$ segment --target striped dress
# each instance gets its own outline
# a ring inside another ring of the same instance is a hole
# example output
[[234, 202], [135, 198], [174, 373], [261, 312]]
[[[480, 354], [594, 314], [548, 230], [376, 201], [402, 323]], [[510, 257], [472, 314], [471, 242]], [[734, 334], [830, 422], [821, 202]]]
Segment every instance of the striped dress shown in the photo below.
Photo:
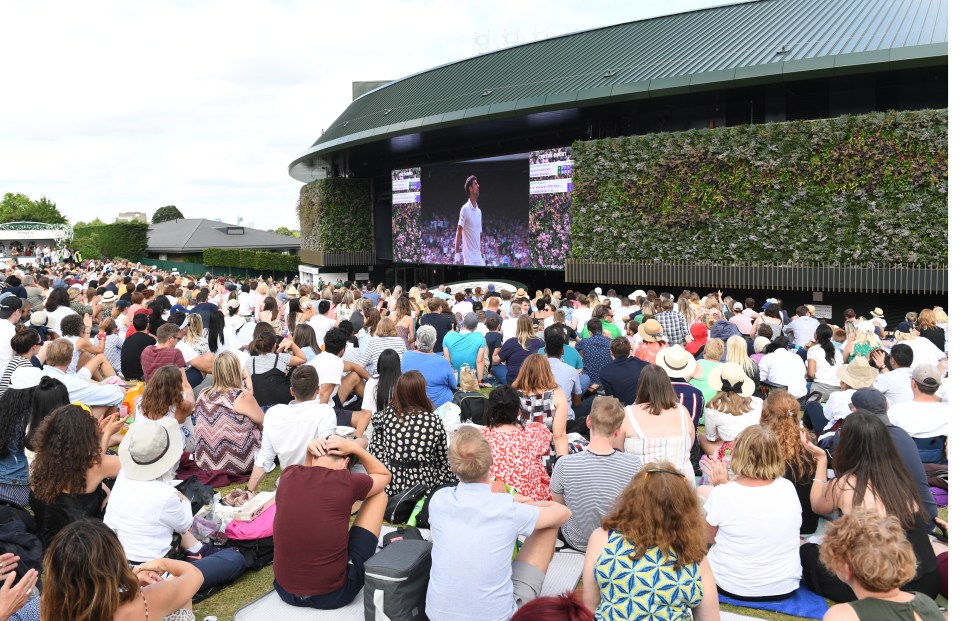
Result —
[[196, 440], [195, 459], [200, 467], [206, 469], [222, 469], [238, 474], [248, 474], [252, 471], [255, 457], [261, 445], [261, 430], [247, 417], [234, 411], [234, 402], [241, 391], [236, 389], [225, 392], [211, 390], [202, 392], [196, 403], [194, 436]]
[[624, 448], [625, 452], [640, 457], [643, 464], [659, 461], [665, 461], [671, 463], [686, 476], [691, 483], [695, 485], [696, 481], [694, 472], [690, 459], [690, 452], [692, 444], [688, 426], [692, 424], [689, 414], [683, 406], [679, 406], [679, 416], [678, 435], [665, 437], [646, 437], [636, 420], [635, 409], [639, 406], [630, 406], [625, 408], [626, 418], [634, 432], [636, 437], [625, 437]]

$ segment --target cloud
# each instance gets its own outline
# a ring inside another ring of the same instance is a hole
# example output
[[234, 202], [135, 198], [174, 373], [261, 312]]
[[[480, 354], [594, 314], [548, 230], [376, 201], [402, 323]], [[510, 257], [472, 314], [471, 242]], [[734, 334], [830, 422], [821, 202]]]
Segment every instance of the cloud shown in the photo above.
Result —
[[[22, 192], [32, 197], [49, 196], [71, 220], [112, 219], [121, 211], [154, 209], [174, 203], [189, 217], [214, 215], [230, 222], [239, 216], [258, 225], [298, 227], [294, 206], [300, 184], [287, 175], [286, 165], [306, 149], [351, 101], [351, 81], [399, 78], [478, 53], [478, 39], [488, 35], [487, 50], [502, 45], [504, 39], [526, 40], [651, 16], [658, 8], [612, 1], [535, 3], [502, 0], [446, 2], [424, 0], [335, 3], [238, 0], [128, 2], [117, 0], [82, 2], [8, 1], [0, 5], [0, 20], [6, 27], [0, 41], [0, 76], [6, 92], [0, 104], [0, 192]], [[672, 12], [717, 3], [706, 0], [681, 0], [671, 3]]]

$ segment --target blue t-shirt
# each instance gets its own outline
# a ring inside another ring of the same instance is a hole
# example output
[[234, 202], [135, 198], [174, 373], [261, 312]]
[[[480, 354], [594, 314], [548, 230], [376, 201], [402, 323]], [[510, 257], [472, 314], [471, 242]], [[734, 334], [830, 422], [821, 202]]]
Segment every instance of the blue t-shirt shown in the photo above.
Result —
[[450, 363], [440, 354], [429, 354], [408, 350], [403, 355], [401, 359], [401, 372], [415, 370], [421, 372], [427, 382], [427, 395], [433, 403], [435, 409], [452, 400], [453, 391], [457, 390], [457, 381]]
[[[572, 346], [565, 344], [562, 357], [563, 362], [578, 370], [583, 369], [583, 361], [578, 351]], [[545, 355], [545, 348], [541, 348], [538, 353]]]
[[483, 335], [477, 332], [459, 332], [449, 331], [443, 339], [443, 348], [449, 352], [451, 366], [458, 374], [462, 364], [468, 364], [475, 372], [477, 358], [479, 350], [485, 347], [486, 341]]

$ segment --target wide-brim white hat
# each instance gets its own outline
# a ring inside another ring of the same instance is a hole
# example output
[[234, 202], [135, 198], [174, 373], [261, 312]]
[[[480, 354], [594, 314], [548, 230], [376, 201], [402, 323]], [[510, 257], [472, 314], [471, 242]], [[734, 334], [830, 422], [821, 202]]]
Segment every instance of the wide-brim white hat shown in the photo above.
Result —
[[745, 397], [751, 397], [755, 390], [755, 384], [753, 380], [747, 376], [742, 366], [736, 363], [728, 362], [717, 366], [711, 371], [707, 378], [707, 383], [710, 388], [719, 392], [732, 390]]
[[680, 345], [674, 345], [657, 351], [656, 360], [656, 364], [664, 369], [669, 377], [674, 378], [685, 378], [690, 376], [694, 371], [696, 367], [696, 361], [694, 357]]
[[183, 452], [183, 436], [178, 423], [174, 418], [166, 417], [156, 421], [145, 419], [139, 420], [131, 426], [119, 446], [118, 452], [123, 472], [127, 478], [138, 481], [151, 481], [159, 478], [170, 470], [180, 459]]

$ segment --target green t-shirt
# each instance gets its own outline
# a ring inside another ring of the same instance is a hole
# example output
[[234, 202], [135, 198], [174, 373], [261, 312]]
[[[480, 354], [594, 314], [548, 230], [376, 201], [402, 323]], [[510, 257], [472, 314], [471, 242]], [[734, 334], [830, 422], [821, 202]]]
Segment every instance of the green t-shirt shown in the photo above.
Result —
[[[609, 332], [609, 337], [612, 339], [616, 338], [622, 335], [620, 329], [615, 325], [606, 321], [602, 321], [602, 330]], [[589, 331], [585, 325], [581, 333], [581, 338], [588, 338], [590, 335]]]

